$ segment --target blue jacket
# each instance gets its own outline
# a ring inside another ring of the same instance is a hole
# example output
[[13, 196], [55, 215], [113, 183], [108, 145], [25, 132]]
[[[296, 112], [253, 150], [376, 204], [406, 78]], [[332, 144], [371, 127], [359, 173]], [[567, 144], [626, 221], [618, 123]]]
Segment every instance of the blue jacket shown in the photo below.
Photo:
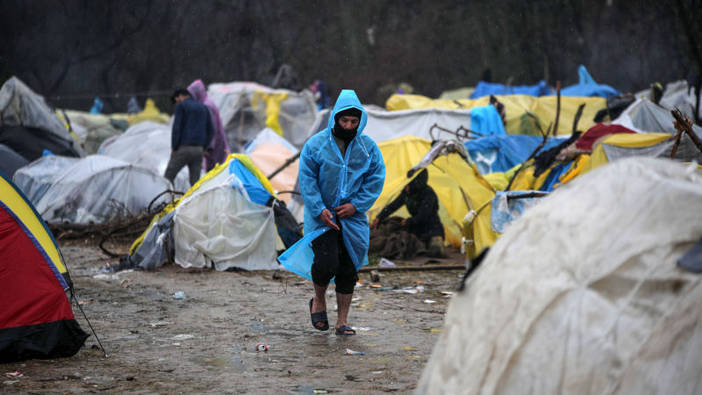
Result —
[[[351, 203], [356, 209], [355, 215], [344, 219], [335, 217], [334, 221], [341, 221], [344, 244], [357, 270], [368, 262], [369, 228], [366, 214], [381, 193], [385, 178], [384, 160], [379, 149], [373, 140], [362, 132], [367, 122], [367, 115], [354, 91], [350, 90], [342, 90], [332, 112], [326, 129], [309, 138], [301, 152], [299, 170], [299, 179], [300, 191], [305, 204], [304, 224], [305, 236], [278, 259], [286, 268], [307, 278], [312, 264], [310, 252], [303, 254], [296, 250], [311, 250], [310, 243], [312, 239], [329, 229], [319, 218], [320, 213], [326, 208], [335, 216], [334, 208], [345, 203]], [[343, 156], [336, 143], [331, 131], [334, 125], [334, 115], [349, 108], [358, 108], [362, 113], [356, 137], [349, 143]]]
[[176, 151], [179, 147], [184, 145], [201, 146], [205, 149], [209, 146], [211, 140], [214, 135], [214, 129], [209, 111], [205, 105], [191, 98], [189, 98], [176, 105], [172, 130], [172, 151]]

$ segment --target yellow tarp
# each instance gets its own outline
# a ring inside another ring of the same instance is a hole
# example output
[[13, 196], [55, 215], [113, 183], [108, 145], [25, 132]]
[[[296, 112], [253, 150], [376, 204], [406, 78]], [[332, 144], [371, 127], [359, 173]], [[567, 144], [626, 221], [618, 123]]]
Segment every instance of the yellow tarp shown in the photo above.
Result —
[[197, 190], [206, 182], [228, 169], [231, 161], [237, 159], [255, 176], [266, 190], [275, 196], [273, 188], [270, 182], [266, 177], [253, 163], [247, 155], [243, 154], [230, 154], [224, 162], [215, 166], [213, 169], [208, 172], [180, 198], [175, 200], [169, 204], [160, 212], [156, 214], [146, 229], [133, 243], [130, 248], [130, 254], [133, 254], [143, 241], [145, 237], [155, 223], [156, 223], [164, 216], [175, 209], [185, 198], [191, 195]]
[[128, 115], [126, 118], [128, 123], [132, 125], [145, 121], [151, 121], [159, 123], [167, 123], [170, 117], [168, 114], [162, 113], [159, 110], [152, 99], [148, 98], [145, 103], [144, 110], [136, 114], [132, 115]]
[[[475, 167], [470, 165], [456, 153], [437, 158], [428, 168], [428, 184], [436, 193], [440, 203], [440, 216], [445, 229], [446, 241], [453, 246], [460, 247], [463, 233], [463, 219], [471, 210], [476, 211], [483, 208], [470, 226], [470, 232], [474, 237], [474, 244], [468, 245], [468, 257], [474, 256], [484, 248], [493, 244], [498, 235], [491, 229], [489, 203], [496, 194], [489, 183], [483, 178]], [[386, 205], [399, 195], [404, 187], [410, 180], [406, 177], [407, 171], [417, 164], [430, 151], [430, 141], [418, 137], [406, 136], [379, 143], [379, 147], [386, 162], [386, 180], [380, 196], [368, 213], [371, 222]], [[407, 209], [403, 208], [394, 214], [408, 217]]]
[[[557, 96], [550, 96], [536, 97], [524, 95], [507, 95], [495, 97], [505, 105], [506, 132], [510, 134], [518, 134], [539, 135], [538, 129], [532, 119], [525, 113], [530, 112], [538, 118], [541, 126], [545, 132], [550, 123], [555, 122]], [[557, 133], [561, 135], [571, 134], [573, 122], [578, 107], [582, 102], [586, 104], [578, 124], [578, 130], [587, 130], [596, 123], [592, 120], [598, 111], [606, 107], [606, 99], [597, 97], [561, 97], [561, 108]], [[451, 100], [433, 99], [419, 95], [394, 94], [387, 100], [386, 107], [389, 111], [432, 108], [443, 109], [469, 109], [474, 107], [485, 106], [489, 104], [489, 96], [476, 99], [467, 99]]]
[[38, 244], [38, 248], [42, 249], [56, 268], [61, 274], [65, 274], [66, 270], [52, 236], [42, 223], [32, 207], [22, 196], [9, 181], [0, 175], [0, 201], [22, 224], [29, 231], [30, 235]]
[[258, 108], [262, 102], [265, 108], [266, 119], [265, 126], [273, 130], [281, 136], [283, 136], [283, 132], [282, 127], [279, 121], [279, 118], [281, 110], [281, 103], [289, 97], [288, 93], [284, 92], [272, 93], [268, 93], [261, 91], [255, 91], [253, 96], [252, 105], [253, 107]]

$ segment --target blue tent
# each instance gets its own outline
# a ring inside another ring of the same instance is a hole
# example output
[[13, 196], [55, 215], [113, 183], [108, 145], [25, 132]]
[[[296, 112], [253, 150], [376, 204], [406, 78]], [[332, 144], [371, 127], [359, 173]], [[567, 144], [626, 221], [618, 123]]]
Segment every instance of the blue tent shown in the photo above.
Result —
[[493, 95], [512, 95], [517, 94], [533, 96], [543, 96], [551, 93], [551, 88], [547, 85], [545, 81], [541, 80], [538, 84], [534, 85], [510, 86], [502, 84], [479, 81], [470, 97], [471, 99], [475, 99], [486, 96]]
[[470, 116], [471, 118], [470, 129], [478, 133], [482, 136], [505, 135], [506, 133], [502, 119], [494, 105], [486, 105], [488, 106], [475, 107], [471, 109]]
[[[465, 142], [465, 146], [481, 174], [486, 174], [496, 172], [504, 172], [525, 161], [529, 156], [543, 141], [542, 137], [537, 136], [515, 135], [502, 135], [498, 136], [489, 136]], [[565, 141], [565, 138], [549, 138], [547, 142], [540, 152], [551, 148]]]

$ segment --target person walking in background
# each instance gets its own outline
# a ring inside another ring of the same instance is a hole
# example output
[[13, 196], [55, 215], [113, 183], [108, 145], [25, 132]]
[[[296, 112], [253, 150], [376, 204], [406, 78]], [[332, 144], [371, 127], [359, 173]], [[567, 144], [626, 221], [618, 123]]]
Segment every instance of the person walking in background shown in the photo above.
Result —
[[326, 129], [311, 137], [303, 147], [300, 159], [299, 181], [300, 189], [305, 205], [305, 234], [323, 231], [311, 244], [314, 257], [311, 268], [311, 276], [314, 284], [314, 296], [309, 302], [312, 324], [316, 329], [324, 331], [329, 328], [326, 312], [325, 292], [333, 277], [335, 282], [338, 312], [336, 335], [354, 335], [355, 331], [349, 326], [347, 321], [354, 288], [358, 279], [357, 271], [368, 262], [369, 228], [366, 213], [380, 194], [384, 183], [385, 173], [384, 161], [378, 147], [371, 138], [362, 133], [367, 121], [367, 115], [354, 91], [343, 89], [338, 98]]
[[224, 162], [230, 153], [230, 149], [221, 119], [218, 107], [208, 96], [204, 83], [199, 78], [190, 84], [187, 89], [190, 94], [193, 98], [206, 106], [210, 112], [214, 129], [214, 135], [209, 146], [204, 155], [204, 167], [207, 172], [217, 165]]
[[184, 89], [177, 89], [172, 96], [172, 101], [176, 104], [172, 129], [171, 154], [164, 176], [172, 183], [178, 173], [184, 166], [188, 166], [190, 184], [193, 185], [199, 180], [200, 176], [204, 150], [208, 148], [213, 137], [214, 130], [209, 110], [201, 103], [193, 99], [188, 91]]

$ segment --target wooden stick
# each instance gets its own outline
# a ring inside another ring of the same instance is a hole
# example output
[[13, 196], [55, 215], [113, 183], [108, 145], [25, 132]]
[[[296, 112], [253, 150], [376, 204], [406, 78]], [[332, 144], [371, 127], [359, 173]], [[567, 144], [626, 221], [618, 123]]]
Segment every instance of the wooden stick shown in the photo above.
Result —
[[561, 102], [561, 82], [557, 81], [556, 85], [557, 97], [557, 104], [555, 121], [553, 131], [553, 137], [557, 136], [557, 133], [559, 125], [559, 121]]

